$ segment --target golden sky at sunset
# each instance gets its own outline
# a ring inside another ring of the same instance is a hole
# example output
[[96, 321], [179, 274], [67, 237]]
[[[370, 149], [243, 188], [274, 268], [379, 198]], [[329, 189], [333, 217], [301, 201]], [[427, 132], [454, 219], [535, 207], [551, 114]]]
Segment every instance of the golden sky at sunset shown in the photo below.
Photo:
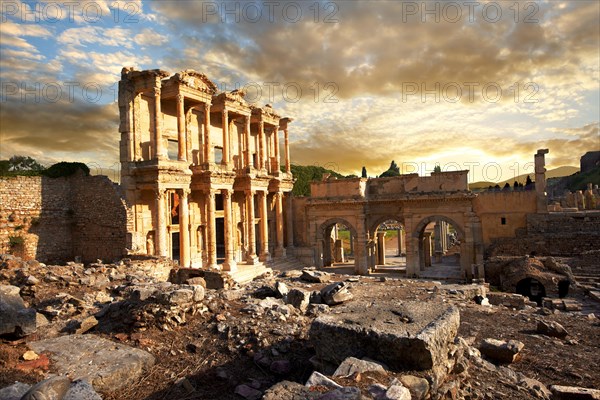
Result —
[[30, 155], [46, 164], [61, 161], [81, 161], [107, 169], [118, 163], [118, 111], [115, 92], [123, 65], [145, 69], [160, 68], [172, 72], [190, 68], [207, 74], [222, 91], [245, 86], [248, 100], [260, 106], [271, 102], [281, 115], [295, 118], [290, 128], [293, 163], [326, 166], [344, 174], [359, 173], [364, 164], [372, 177], [386, 170], [392, 158], [407, 172], [429, 173], [438, 162], [444, 170], [471, 169], [470, 180], [501, 180], [532, 171], [533, 155], [538, 148], [549, 148], [547, 166], [578, 165], [580, 156], [587, 151], [600, 150], [599, 122], [600, 62], [600, 2], [596, 0], [558, 1], [286, 1], [123, 1], [27, 2], [2, 0], [0, 34], [0, 159], [16, 154]]

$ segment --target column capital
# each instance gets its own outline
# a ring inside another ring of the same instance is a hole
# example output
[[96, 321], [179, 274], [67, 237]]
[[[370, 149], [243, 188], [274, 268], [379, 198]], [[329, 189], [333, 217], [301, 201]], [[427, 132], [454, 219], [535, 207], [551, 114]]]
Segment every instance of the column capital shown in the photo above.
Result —
[[160, 199], [164, 198], [166, 194], [166, 190], [164, 189], [154, 189], [154, 193], [156, 197]]
[[177, 102], [182, 102], [184, 100], [184, 96], [180, 93], [177, 93], [176, 98]]
[[187, 188], [185, 189], [181, 189], [181, 195], [184, 197], [188, 197], [191, 193], [191, 189]]
[[224, 189], [220, 189], [221, 194], [225, 197], [223, 198], [229, 198], [232, 194], [233, 190], [231, 189], [227, 189], [228, 188]]
[[161, 94], [161, 88], [159, 87], [154, 87], [153, 92], [155, 97], [162, 95]]
[[243, 192], [247, 195], [254, 195], [252, 196], [256, 195], [257, 191], [255, 190], [246, 190]]

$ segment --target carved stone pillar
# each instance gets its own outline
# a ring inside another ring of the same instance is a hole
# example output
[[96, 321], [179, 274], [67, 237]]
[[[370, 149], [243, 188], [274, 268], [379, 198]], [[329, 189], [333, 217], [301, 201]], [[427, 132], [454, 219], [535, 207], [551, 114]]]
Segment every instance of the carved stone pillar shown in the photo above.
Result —
[[384, 231], [378, 231], [377, 234], [377, 265], [385, 265], [385, 238], [386, 232]]
[[442, 261], [443, 250], [442, 231], [443, 231], [442, 227], [443, 221], [437, 221], [434, 227], [434, 254], [436, 263], [441, 263]]
[[178, 93], [176, 97], [177, 105], [177, 118], [178, 140], [178, 161], [186, 161], [187, 155], [187, 143], [185, 128], [185, 121], [184, 100], [184, 96]]
[[223, 145], [222, 160], [221, 165], [228, 166], [230, 162], [229, 155], [230, 151], [229, 146], [229, 125], [228, 112], [225, 106], [222, 112], [222, 121], [223, 141]]
[[215, 190], [210, 190], [206, 196], [207, 208], [207, 260], [209, 269], [218, 269], [217, 260], [216, 226], [215, 207]]
[[251, 134], [250, 125], [250, 116], [245, 116], [244, 119], [244, 124], [245, 130], [244, 128], [245, 148], [244, 156], [245, 158], [245, 166], [248, 167], [253, 167], [253, 162], [250, 151], [250, 138]]
[[275, 164], [274, 169], [275, 169], [274, 173], [279, 173], [280, 167], [280, 163], [279, 144], [278, 129], [276, 126], [273, 132], [274, 138], [274, 152]]
[[258, 124], [258, 133], [259, 137], [258, 138], [259, 142], [258, 163], [257, 169], [261, 169], [265, 168], [265, 143], [264, 124], [261, 120]]
[[284, 246], [284, 240], [283, 217], [283, 193], [277, 192], [275, 195], [276, 205], [276, 243], [275, 256], [280, 257], [285, 257], [286, 253]]
[[167, 257], [166, 233], [167, 235], [166, 216], [166, 192], [162, 189], [158, 189], [155, 194], [156, 196], [155, 216], [156, 224], [155, 228], [156, 246], [156, 250], [155, 254], [162, 257]]
[[291, 170], [290, 162], [289, 143], [289, 139], [288, 130], [287, 126], [284, 130], [284, 140], [285, 160], [285, 172], [290, 174]]
[[399, 227], [397, 231], [397, 256], [401, 256], [403, 252], [404, 242], [403, 231], [402, 227]]
[[210, 137], [210, 104], [205, 103], [204, 112], [204, 127], [203, 154], [204, 152], [203, 159], [203, 163], [214, 163], [214, 154], [212, 150], [211, 142]]
[[259, 257], [260, 261], [268, 261], [270, 258], [269, 250], [268, 233], [268, 227], [267, 204], [267, 191], [258, 191], [259, 200], [260, 222], [261, 248]]
[[287, 238], [287, 249], [288, 251], [294, 247], [294, 238], [293, 219], [294, 221], [293, 212], [293, 199], [292, 194], [290, 191], [286, 196], [286, 208], [287, 216], [286, 220]]
[[423, 246], [424, 262], [425, 267], [430, 267], [431, 265], [431, 232], [424, 232], [423, 242]]
[[250, 264], [255, 264], [258, 260], [256, 254], [255, 222], [254, 201], [254, 191], [245, 191], [246, 198], [247, 232], [247, 257], [246, 261]]
[[154, 129], [155, 155], [154, 159], [163, 159], [167, 158], [166, 153], [163, 142], [161, 124], [161, 89], [158, 87], [154, 87]]
[[546, 170], [545, 165], [545, 154], [549, 153], [549, 149], [539, 149], [534, 157], [535, 167], [535, 188], [537, 196], [537, 213], [548, 213], [547, 205], [546, 190], [546, 178], [545, 174]]
[[180, 251], [180, 266], [184, 268], [190, 268], [190, 243], [189, 220], [189, 212], [188, 197], [190, 193], [190, 189], [183, 189], [180, 196], [179, 209]]
[[235, 233], [233, 227], [232, 202], [231, 195], [232, 197], [232, 191], [228, 189], [222, 189], [221, 193], [223, 197], [224, 223], [225, 249], [225, 260], [223, 264], [223, 270], [232, 272], [237, 270], [234, 254], [235, 250], [234, 246], [235, 238]]

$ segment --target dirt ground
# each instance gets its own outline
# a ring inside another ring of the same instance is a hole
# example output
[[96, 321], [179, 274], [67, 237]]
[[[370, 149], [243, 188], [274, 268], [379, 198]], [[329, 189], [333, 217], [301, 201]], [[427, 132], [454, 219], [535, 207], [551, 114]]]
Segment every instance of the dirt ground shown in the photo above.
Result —
[[[284, 379], [304, 383], [314, 369], [309, 360], [315, 353], [306, 336], [313, 316], [306, 316], [297, 311], [285, 318], [272, 314], [255, 315], [247, 310], [249, 299], [264, 296], [264, 287], [272, 286], [277, 279], [283, 281], [290, 287], [300, 287], [304, 290], [320, 289], [325, 284], [308, 284], [297, 279], [276, 277], [254, 281], [234, 296], [227, 295], [225, 290], [208, 290], [203, 301], [209, 310], [189, 317], [186, 323], [170, 331], [164, 331], [155, 326], [142, 331], [124, 329], [105, 332], [100, 325], [89, 333], [148, 351], [156, 357], [156, 363], [137, 383], [117, 392], [102, 394], [106, 400], [211, 399], [242, 399], [233, 392], [238, 384], [247, 384], [264, 391], [275, 383]], [[459, 336], [476, 346], [483, 338], [516, 339], [526, 344], [520, 358], [508, 368], [540, 381], [547, 386], [560, 385], [600, 388], [600, 320], [589, 313], [600, 315], [600, 305], [577, 291], [571, 294], [584, 305], [584, 312], [549, 312], [540, 308], [516, 310], [500, 306], [483, 306], [459, 296], [443, 296], [443, 301], [459, 306], [461, 320]], [[351, 291], [356, 299], [371, 299], [376, 301], [427, 300], [440, 295], [435, 283], [402, 279], [378, 280], [362, 276], [358, 282], [352, 282]], [[0, 389], [17, 381], [34, 384], [48, 371], [43, 368], [20, 370], [21, 356], [28, 350], [27, 343], [38, 338], [35, 334], [23, 339], [3, 338], [0, 344]], [[469, 384], [492, 394], [490, 398], [529, 399], [529, 395], [508, 382], [501, 382], [484, 370], [470, 369]], [[558, 322], [570, 332], [563, 340], [535, 334], [536, 321], [542, 317], [546, 320]], [[48, 286], [34, 298], [24, 298], [35, 307], [51, 300], [58, 290]], [[284, 372], [270, 370], [264, 358], [289, 361], [291, 368]], [[59, 288], [75, 296], [83, 296], [84, 288]], [[371, 380], [367, 373], [357, 385], [364, 388]], [[346, 280], [348, 276], [333, 276], [334, 281]]]

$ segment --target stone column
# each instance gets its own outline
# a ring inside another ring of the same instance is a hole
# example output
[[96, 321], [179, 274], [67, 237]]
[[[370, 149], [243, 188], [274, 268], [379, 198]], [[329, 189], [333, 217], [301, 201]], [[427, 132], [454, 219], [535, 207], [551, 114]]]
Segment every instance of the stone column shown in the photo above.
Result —
[[274, 147], [275, 167], [275, 171], [272, 172], [279, 173], [280, 171], [280, 163], [279, 144], [278, 129], [279, 128], [275, 127], [273, 132], [274, 138]]
[[431, 232], [424, 232], [423, 237], [423, 247], [424, 257], [423, 256], [425, 268], [426, 267], [430, 267], [431, 265]]
[[261, 169], [265, 168], [265, 143], [264, 124], [261, 120], [258, 124], [258, 135], [259, 145], [258, 160], [258, 164], [257, 169]]
[[159, 188], [156, 192], [156, 204], [155, 208], [156, 216], [156, 228], [155, 232], [156, 244], [156, 250], [155, 254], [162, 257], [167, 257], [166, 233], [167, 235], [166, 214], [166, 194], [164, 190]]
[[269, 249], [268, 234], [268, 229], [267, 196], [268, 192], [266, 191], [259, 191], [258, 193], [259, 199], [260, 219], [260, 224], [261, 246], [260, 252], [259, 259], [264, 262], [270, 259]]
[[535, 167], [535, 188], [537, 196], [537, 213], [548, 213], [547, 206], [546, 195], [545, 158], [545, 154], [549, 153], [549, 149], [540, 149], [534, 157]]
[[386, 232], [384, 231], [378, 231], [377, 234], [377, 265], [385, 265], [385, 238]]
[[397, 256], [401, 256], [403, 252], [404, 243], [403, 236], [403, 232], [402, 227], [399, 227], [397, 231]]
[[284, 246], [284, 241], [283, 218], [283, 194], [284, 193], [280, 192], [275, 193], [276, 209], [276, 243], [275, 256], [280, 257], [285, 257], [286, 254]]
[[204, 154], [203, 161], [205, 163], [214, 163], [214, 153], [211, 148], [210, 131], [210, 104], [205, 102], [204, 109], [204, 138], [203, 142], [204, 142], [203, 150]]
[[216, 228], [215, 205], [215, 191], [210, 189], [206, 196], [207, 210], [207, 260], [209, 269], [218, 269], [217, 260]]
[[161, 89], [158, 87], [154, 87], [154, 131], [155, 153], [155, 159], [165, 159], [166, 155], [163, 142], [161, 124]]
[[246, 167], [254, 167], [254, 164], [250, 150], [250, 142], [251, 132], [250, 123], [251, 121], [250, 116], [245, 116], [244, 119], [245, 130], [244, 134], [245, 138], [245, 153]]
[[185, 124], [184, 98], [183, 94], [177, 94], [176, 98], [177, 102], [177, 117], [178, 139], [178, 161], [187, 161], [187, 142]]
[[179, 209], [180, 251], [180, 266], [184, 268], [190, 268], [190, 244], [189, 221], [189, 212], [188, 197], [190, 193], [190, 189], [183, 189], [180, 196]]
[[435, 225], [434, 226], [434, 234], [435, 238], [434, 243], [434, 248], [435, 262], [437, 263], [441, 263], [442, 259], [443, 250], [442, 239], [442, 221], [437, 221]]
[[258, 260], [256, 254], [255, 222], [254, 201], [254, 191], [245, 191], [246, 198], [247, 222], [247, 258], [246, 260], [248, 264], [255, 264]]
[[235, 234], [233, 225], [232, 204], [232, 191], [228, 189], [222, 189], [221, 193], [223, 197], [224, 221], [225, 251], [225, 260], [223, 264], [223, 270], [232, 272], [237, 270], [234, 254], [235, 250], [234, 246], [235, 238]]
[[284, 140], [285, 160], [285, 172], [290, 174], [291, 170], [290, 162], [289, 143], [289, 138], [287, 125], [284, 130]]
[[287, 226], [286, 224], [287, 232], [287, 247], [288, 251], [294, 247], [294, 240], [293, 219], [294, 221], [293, 212], [293, 197], [291, 192], [289, 192], [286, 197], [286, 208], [287, 216], [286, 220]]
[[222, 111], [222, 120], [223, 142], [222, 160], [221, 164], [227, 167], [230, 163], [229, 138], [229, 125], [228, 112], [225, 106]]

